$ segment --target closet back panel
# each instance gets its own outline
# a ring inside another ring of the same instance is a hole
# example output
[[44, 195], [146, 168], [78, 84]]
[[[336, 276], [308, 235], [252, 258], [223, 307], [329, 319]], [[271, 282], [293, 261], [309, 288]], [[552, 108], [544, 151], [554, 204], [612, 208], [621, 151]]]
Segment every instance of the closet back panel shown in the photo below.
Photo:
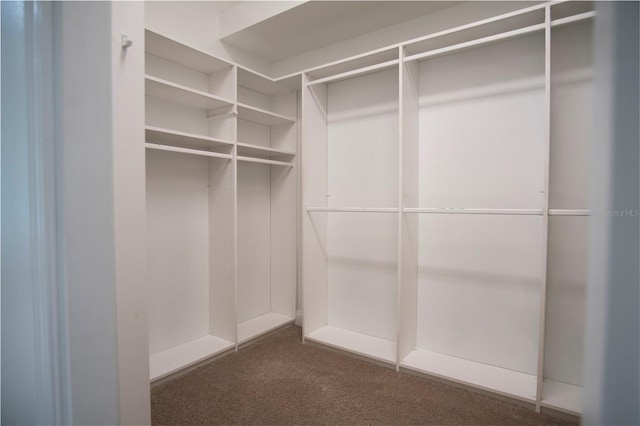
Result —
[[[552, 107], [551, 128], [550, 201], [550, 208], [561, 209], [588, 209], [588, 161], [594, 100], [593, 88], [592, 27], [590, 22], [583, 22], [552, 29], [551, 62], [552, 79], [551, 96]], [[545, 359], [544, 378], [576, 385], [582, 385], [587, 262], [588, 232], [588, 217], [550, 217], [549, 250]]]
[[421, 219], [418, 297], [418, 333], [417, 344], [419, 348], [532, 374], [536, 374], [539, 321], [539, 300], [542, 218], [535, 216], [430, 215]]
[[208, 135], [208, 127], [207, 112], [202, 110], [170, 102], [149, 96], [145, 97], [145, 109], [146, 117], [145, 124], [148, 125], [202, 135]]
[[238, 135], [238, 142], [267, 147], [271, 147], [270, 127], [265, 125], [244, 120], [238, 120], [238, 125], [237, 129]]
[[420, 68], [420, 195], [421, 207], [512, 208], [542, 208], [544, 182], [543, 167], [545, 114], [544, 101], [544, 38], [540, 35], [535, 35], [499, 43], [422, 62]]
[[271, 311], [271, 201], [270, 166], [262, 164], [241, 162], [238, 166], [238, 272], [237, 280], [238, 302], [238, 321], [240, 322], [253, 318]]
[[593, 130], [591, 123], [593, 123], [593, 70], [591, 22], [583, 22], [552, 29], [551, 62], [552, 81], [551, 92], [552, 111], [551, 122], [550, 203], [550, 208], [559, 209], [588, 209], [588, 158], [590, 141]]
[[150, 283], [149, 324], [150, 353], [154, 354], [189, 341], [209, 333], [209, 171], [207, 159], [195, 156], [147, 150], [146, 163], [147, 209], [147, 234], [148, 274]]
[[[394, 69], [330, 84], [327, 90], [327, 159], [328, 207], [358, 206], [381, 207], [398, 207], [398, 70]], [[390, 340], [396, 340], [397, 222], [397, 214], [370, 214], [332, 213], [327, 216], [327, 321], [329, 325]]]
[[544, 373], [545, 378], [575, 385], [582, 386], [583, 364], [584, 332], [588, 246], [588, 217], [572, 217], [556, 216], [549, 219], [549, 247], [546, 330], [545, 358]]
[[[420, 66], [419, 159], [420, 207], [542, 209], [544, 178], [544, 38], [540, 33], [422, 62]], [[536, 374], [537, 362], [542, 219], [535, 216], [421, 215], [419, 235], [418, 327], [417, 344], [419, 348], [532, 374]]]
[[150, 75], [201, 91], [205, 92], [209, 92], [209, 80], [208, 75], [204, 73], [167, 60], [148, 53], [145, 56], [145, 72]]
[[398, 177], [398, 72], [396, 68], [386, 71], [372, 74], [335, 83], [328, 85], [327, 115], [328, 167], [328, 206], [333, 207], [358, 206], [381, 207], [397, 207]]

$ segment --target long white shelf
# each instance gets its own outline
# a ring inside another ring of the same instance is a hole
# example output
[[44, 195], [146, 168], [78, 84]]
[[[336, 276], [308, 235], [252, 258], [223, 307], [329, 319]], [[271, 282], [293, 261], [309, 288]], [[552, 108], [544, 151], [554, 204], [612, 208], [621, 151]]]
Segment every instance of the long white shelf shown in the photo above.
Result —
[[283, 158], [281, 157], [290, 158], [296, 155], [294, 151], [281, 150], [272, 148], [238, 142], [237, 144], [238, 150], [238, 154], [246, 156], [249, 155], [261, 156], [271, 158]]
[[406, 62], [415, 60], [419, 60], [439, 56], [461, 50], [492, 43], [520, 36], [534, 32], [544, 30], [546, 24], [537, 24], [531, 26], [501, 33], [449, 46], [426, 51], [408, 56], [405, 59]]
[[178, 346], [150, 356], [150, 377], [151, 381], [159, 379], [179, 370], [195, 364], [199, 362], [233, 348], [235, 345], [231, 342], [212, 335], [207, 335]]
[[356, 69], [314, 80], [308, 82], [306, 86], [331, 82], [336, 82], [344, 79], [365, 75], [371, 73], [378, 72], [396, 67], [401, 62], [397, 59], [392, 60]]
[[145, 126], [145, 137], [148, 142], [153, 142], [161, 144], [170, 145], [188, 148], [205, 149], [214, 148], [233, 147], [233, 142], [217, 138], [163, 128], [152, 126]]
[[252, 339], [260, 336], [280, 327], [294, 322], [295, 319], [287, 316], [275, 313], [267, 313], [238, 324], [238, 343], [240, 344]]
[[451, 356], [424, 350], [414, 350], [400, 363], [401, 367], [489, 391], [528, 402], [535, 402], [537, 382], [536, 376]]
[[327, 325], [316, 330], [305, 336], [305, 339], [363, 356], [387, 363], [391, 363], [395, 364], [396, 356], [396, 342], [339, 328]]
[[238, 112], [238, 118], [244, 120], [250, 121], [262, 124], [269, 125], [289, 124], [295, 122], [295, 118], [286, 116], [248, 105], [240, 103], [237, 104]]
[[280, 166], [289, 167], [293, 167], [294, 165], [293, 163], [281, 161], [266, 159], [252, 157], [242, 156], [237, 156], [237, 160], [241, 162], [249, 162]]
[[556, 382], [548, 380], [544, 380], [543, 385], [541, 405], [545, 407], [550, 408], [570, 414], [577, 415], [581, 415], [583, 411], [582, 408], [582, 389], [581, 387], [560, 382]]
[[154, 97], [168, 101], [178, 103], [200, 109], [207, 110], [234, 105], [231, 101], [213, 95], [162, 79], [149, 75], [145, 75], [145, 94], [149, 96]]
[[147, 29], [145, 32], [145, 51], [150, 54], [163, 58], [170, 61], [199, 71], [205, 73], [209, 73], [232, 67], [232, 64], [209, 54], [198, 49], [176, 41], [166, 37]]
[[551, 27], [554, 27], [572, 23], [579, 22], [585, 20], [594, 18], [596, 15], [596, 11], [589, 11], [575, 15], [557, 19], [551, 21]]
[[227, 154], [215, 152], [199, 150], [187, 148], [177, 147], [169, 145], [165, 145], [150, 143], [145, 143], [145, 148], [150, 149], [173, 152], [181, 153], [185, 154], [203, 156], [217, 158], [221, 158], [229, 160], [233, 158], [231, 154]]

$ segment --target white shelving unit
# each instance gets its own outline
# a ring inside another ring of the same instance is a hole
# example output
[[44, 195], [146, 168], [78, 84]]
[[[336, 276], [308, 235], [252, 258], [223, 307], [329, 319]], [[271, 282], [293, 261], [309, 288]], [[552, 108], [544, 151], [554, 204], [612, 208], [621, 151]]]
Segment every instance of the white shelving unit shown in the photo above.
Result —
[[294, 81], [277, 82], [239, 66], [238, 71], [237, 138], [238, 174], [238, 342], [243, 343], [252, 338], [295, 320], [295, 200], [297, 176], [293, 166], [297, 141], [296, 117], [297, 113], [297, 95], [293, 88], [297, 87]]
[[389, 363], [400, 369], [434, 376], [529, 403], [538, 410], [544, 407], [580, 416], [584, 291], [586, 264], [586, 158], [588, 134], [576, 128], [575, 122], [589, 122], [590, 90], [592, 84], [591, 37], [593, 6], [590, 2], [544, 3], [429, 35], [311, 69], [303, 73], [303, 233], [304, 339]]
[[150, 379], [156, 380], [211, 357], [233, 350], [259, 336], [295, 320], [296, 208], [296, 91], [299, 87], [299, 77], [277, 82], [154, 32], [146, 30], [146, 113], [148, 254], [150, 277]]
[[[398, 49], [357, 58], [346, 63], [329, 65], [337, 74], [331, 76], [323, 69], [306, 76], [306, 89], [303, 93], [303, 116], [306, 123], [303, 129], [305, 205], [310, 207], [303, 215], [305, 241], [304, 266], [305, 294], [304, 319], [305, 339], [325, 344], [387, 363], [395, 364], [397, 339], [396, 332], [397, 229], [398, 167]], [[380, 67], [370, 65], [373, 59], [380, 59], [385, 65]], [[369, 214], [368, 206], [376, 206], [376, 214]], [[386, 66], [389, 61], [396, 63], [393, 67]]]

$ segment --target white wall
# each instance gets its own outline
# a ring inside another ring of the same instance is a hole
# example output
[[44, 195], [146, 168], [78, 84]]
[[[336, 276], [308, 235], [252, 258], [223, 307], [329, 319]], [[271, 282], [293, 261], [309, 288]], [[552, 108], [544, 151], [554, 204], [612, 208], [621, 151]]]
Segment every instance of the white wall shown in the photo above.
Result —
[[[144, 96], [143, 76], [144, 72], [144, 4], [140, 2], [111, 2], [111, 15], [112, 143], [113, 202], [115, 253], [115, 271], [117, 318], [117, 338], [120, 424], [144, 424], [150, 422], [150, 399], [148, 381], [148, 286], [145, 241], [146, 230], [145, 201]], [[124, 52], [121, 43], [121, 33], [127, 34], [134, 44]]]
[[[328, 207], [397, 207], [398, 169], [398, 70], [385, 71], [331, 84], [327, 88], [328, 200]], [[328, 325], [396, 341], [396, 305], [395, 301], [397, 268], [397, 214], [345, 213], [333, 213], [328, 216], [327, 237], [328, 278], [327, 318]]]
[[[2, 136], [2, 190], [2, 207], [1, 344], [2, 348], [1, 383], [1, 424], [64, 424], [72, 420], [68, 363], [64, 280], [58, 265], [60, 257], [56, 248], [60, 241], [56, 220], [57, 172], [56, 151], [58, 147], [54, 124], [57, 104], [54, 91], [57, 75], [54, 71], [58, 51], [52, 42], [54, 8], [52, 3], [4, 2], [0, 5], [2, 17]], [[106, 398], [106, 404], [113, 403], [113, 398]]]
[[149, 336], [150, 354], [155, 354], [205, 335], [209, 334], [209, 178], [208, 158], [153, 150], [148, 150], [146, 157], [147, 242], [146, 246], [149, 268], [148, 275], [150, 284], [148, 301], [149, 305]]
[[[593, 425], [614, 424], [640, 424], [640, 343], [639, 240], [639, 136], [639, 76], [640, 37], [638, 31], [640, 24], [640, 10], [638, 2], [598, 2], [595, 31], [596, 97], [595, 135], [590, 148], [590, 191], [592, 214], [589, 232], [590, 239], [585, 370], [584, 423]], [[615, 217], [616, 212], [632, 212]]]
[[[3, 326], [11, 325], [11, 333], [3, 333], [3, 424], [145, 424], [150, 422], [146, 331], [144, 241], [144, 190], [142, 134], [142, 44], [127, 55], [121, 55], [120, 31], [127, 31], [139, 42], [142, 38], [142, 5], [100, 2], [2, 4], [3, 36], [17, 51], [3, 49], [3, 65], [12, 64], [19, 74], [3, 75], [3, 90], [12, 89], [11, 106], [2, 112], [13, 111], [7, 136], [21, 148], [15, 152], [3, 139], [3, 182], [13, 182], [9, 193], [3, 188], [3, 260], [12, 258], [15, 249], [20, 247], [14, 268], [3, 274]], [[27, 53], [5, 62], [5, 54]], [[31, 276], [12, 281], [20, 270]], [[5, 160], [11, 161], [10, 176], [5, 174]], [[21, 219], [15, 223], [5, 221], [18, 213]], [[18, 292], [12, 291], [13, 283], [18, 284]], [[5, 33], [5, 22], [13, 34]], [[6, 194], [16, 197], [7, 203]]]
[[256, 163], [239, 163], [238, 168], [238, 240], [238, 266], [237, 285], [238, 323], [271, 311], [271, 203], [270, 166]]
[[[593, 66], [591, 21], [552, 29], [551, 62], [552, 83], [551, 90], [551, 106], [552, 110], [551, 131], [550, 186], [549, 202], [552, 209], [589, 209], [588, 190], [589, 145], [592, 135], [590, 126], [577, 123], [593, 123]], [[584, 335], [589, 218], [585, 217], [556, 216], [549, 219], [549, 247], [547, 280], [546, 335], [544, 369], [544, 378], [580, 386], [583, 382]]]
[[73, 424], [119, 424], [117, 333], [115, 271], [114, 211], [113, 186], [112, 105], [110, 4], [101, 2], [89, 3], [64, 2], [59, 5], [61, 56], [59, 88], [62, 90], [60, 108], [63, 112], [60, 123], [61, 141], [61, 220], [64, 256], [64, 274], [68, 299], [70, 348], [69, 359], [73, 404]]
[[316, 66], [336, 60], [429, 34], [446, 29], [526, 7], [537, 2], [525, 1], [500, 1], [478, 2], [471, 1], [438, 12], [413, 19], [409, 21], [382, 29], [292, 57], [273, 64], [271, 70], [273, 76], [283, 76], [295, 73]]
[[235, 48], [222, 44], [219, 40], [220, 23], [219, 18], [219, 10], [215, 2], [203, 1], [145, 1], [145, 24], [146, 28], [160, 33], [222, 58], [240, 63], [254, 70], [268, 75], [271, 71], [271, 65]]
[[[420, 206], [426, 208], [488, 208], [541, 209], [544, 184], [544, 36], [536, 34], [422, 62], [420, 66], [419, 160]], [[421, 215], [419, 237], [418, 324], [417, 344], [420, 348], [528, 373], [537, 374], [538, 325], [542, 222], [540, 217], [516, 216]]]

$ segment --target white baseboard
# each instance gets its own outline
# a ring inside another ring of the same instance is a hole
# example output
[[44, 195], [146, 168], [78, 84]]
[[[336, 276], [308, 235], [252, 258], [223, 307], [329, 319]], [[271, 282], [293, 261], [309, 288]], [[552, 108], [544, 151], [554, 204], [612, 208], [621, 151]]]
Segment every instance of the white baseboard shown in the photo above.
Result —
[[298, 326], [302, 326], [303, 311], [299, 310], [297, 312], [296, 310], [295, 321], [295, 325]]

